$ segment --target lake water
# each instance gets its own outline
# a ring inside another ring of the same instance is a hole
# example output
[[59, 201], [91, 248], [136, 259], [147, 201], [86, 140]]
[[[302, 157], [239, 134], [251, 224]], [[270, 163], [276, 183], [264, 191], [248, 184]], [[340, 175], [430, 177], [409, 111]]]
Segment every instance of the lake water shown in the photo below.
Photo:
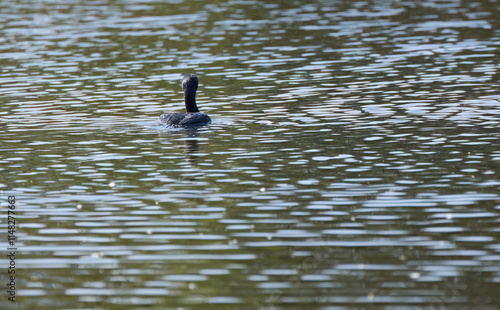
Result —
[[[2, 256], [0, 260], [2, 309], [289, 309], [496, 309], [500, 308], [500, 8], [496, 1], [275, 1], [113, 1], [5, 1], [0, 3], [0, 167]], [[156, 127], [156, 117], [167, 111], [180, 112], [184, 110], [180, 81], [187, 72], [199, 75], [198, 106], [213, 119], [213, 124], [189, 130]], [[16, 196], [16, 303], [8, 302], [7, 210], [9, 195]]]

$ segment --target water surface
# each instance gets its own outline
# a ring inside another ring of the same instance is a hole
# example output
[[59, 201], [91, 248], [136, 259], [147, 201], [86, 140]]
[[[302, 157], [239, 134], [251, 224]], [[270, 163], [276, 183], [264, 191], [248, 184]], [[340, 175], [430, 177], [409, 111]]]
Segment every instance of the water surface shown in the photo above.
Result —
[[[497, 4], [489, 1], [288, 1], [274, 4], [257, 1], [11, 1], [0, 4], [0, 94], [1, 142], [0, 146], [2, 210], [6, 215], [7, 195], [17, 196], [18, 293], [16, 306], [21, 309], [199, 309], [202, 305], [214, 309], [497, 309], [500, 305], [500, 168], [500, 93], [499, 72], [500, 28]], [[180, 80], [186, 72], [199, 75], [198, 106], [214, 120], [211, 125], [193, 129], [167, 129], [156, 125], [156, 118], [165, 111], [183, 111]]]

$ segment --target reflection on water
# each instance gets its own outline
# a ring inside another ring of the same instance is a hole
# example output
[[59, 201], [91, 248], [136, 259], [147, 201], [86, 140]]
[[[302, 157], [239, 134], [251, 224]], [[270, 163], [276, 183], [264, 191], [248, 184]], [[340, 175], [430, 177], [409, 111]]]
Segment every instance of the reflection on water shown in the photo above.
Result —
[[[17, 1], [0, 4], [0, 61], [1, 173], [2, 211], [7, 204], [6, 195], [16, 195], [18, 202], [18, 303], [24, 308], [82, 308], [97, 309], [155, 307], [163, 309], [198, 309], [201, 303], [216, 309], [347, 308], [468, 308], [497, 309], [500, 305], [500, 208], [498, 163], [500, 159], [499, 28], [497, 3], [485, 1], [366, 2], [362, 1], [220, 2], [153, 1]], [[180, 79], [184, 73], [196, 73], [200, 79], [198, 106], [213, 118], [212, 124], [194, 129], [166, 129], [155, 125], [156, 118], [165, 111], [183, 111]]]

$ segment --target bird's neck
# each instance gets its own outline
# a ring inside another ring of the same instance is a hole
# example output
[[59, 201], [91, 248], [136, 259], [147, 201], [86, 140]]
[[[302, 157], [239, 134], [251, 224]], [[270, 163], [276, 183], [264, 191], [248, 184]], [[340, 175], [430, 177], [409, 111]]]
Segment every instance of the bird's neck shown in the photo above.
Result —
[[184, 92], [184, 96], [186, 111], [189, 112], [199, 112], [196, 103], [195, 93]]

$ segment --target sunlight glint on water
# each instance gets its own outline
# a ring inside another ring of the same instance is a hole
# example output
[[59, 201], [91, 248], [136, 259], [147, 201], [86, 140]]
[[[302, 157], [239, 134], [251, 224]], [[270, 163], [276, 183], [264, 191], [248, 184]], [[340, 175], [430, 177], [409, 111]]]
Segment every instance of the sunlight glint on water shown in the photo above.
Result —
[[[353, 308], [436, 309], [452, 307], [498, 309], [500, 282], [499, 126], [500, 122], [498, 68], [500, 41], [497, 4], [485, 1], [363, 2], [300, 1], [277, 3], [252, 2], [153, 1], [106, 2], [14, 1], [0, 4], [0, 86], [2, 211], [6, 214], [8, 194], [17, 196], [17, 304], [24, 308], [127, 308], [196, 309], [205, 304], [215, 309]], [[213, 124], [193, 129], [157, 127], [156, 118], [166, 111], [182, 112], [181, 77], [194, 72], [200, 79], [197, 100], [200, 110], [209, 114]], [[0, 260], [2, 267], [9, 264], [5, 257]]]

